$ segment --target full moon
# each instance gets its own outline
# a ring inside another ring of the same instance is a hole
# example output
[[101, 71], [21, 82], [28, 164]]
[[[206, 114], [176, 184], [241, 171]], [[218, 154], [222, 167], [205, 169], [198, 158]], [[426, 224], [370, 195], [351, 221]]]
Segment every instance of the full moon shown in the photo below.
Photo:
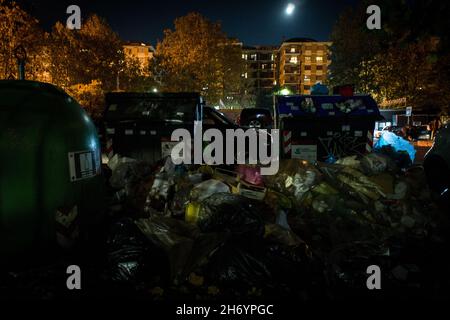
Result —
[[290, 2], [287, 6], [285, 11], [287, 15], [291, 15], [294, 11], [295, 7], [295, 5], [291, 3]]

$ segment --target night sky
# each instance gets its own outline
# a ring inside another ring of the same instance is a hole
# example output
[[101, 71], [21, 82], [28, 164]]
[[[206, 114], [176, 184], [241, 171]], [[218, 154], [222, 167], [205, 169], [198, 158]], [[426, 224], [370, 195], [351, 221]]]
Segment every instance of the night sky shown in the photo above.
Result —
[[[278, 45], [283, 38], [302, 37], [307, 37], [319, 40], [329, 40], [330, 33], [333, 25], [341, 11], [347, 6], [356, 4], [358, 0], [209, 0], [165, 0], [159, 1], [125, 0], [121, 2], [101, 0], [61, 0], [57, 1], [43, 0], [19, 0], [18, 2], [29, 12], [39, 19], [46, 30], [50, 30], [52, 25], [57, 21], [65, 22], [68, 16], [65, 12], [68, 5], [75, 4], [80, 5], [82, 17], [94, 12], [105, 18], [111, 26], [123, 40], [145, 42], [155, 45], [158, 39], [162, 39], [164, 29], [173, 27], [173, 19], [193, 11], [199, 12], [211, 20], [216, 21], [221, 21], [223, 30], [231, 37], [236, 37], [248, 45]], [[291, 16], [285, 15], [285, 8], [289, 2], [294, 3], [297, 7]]]

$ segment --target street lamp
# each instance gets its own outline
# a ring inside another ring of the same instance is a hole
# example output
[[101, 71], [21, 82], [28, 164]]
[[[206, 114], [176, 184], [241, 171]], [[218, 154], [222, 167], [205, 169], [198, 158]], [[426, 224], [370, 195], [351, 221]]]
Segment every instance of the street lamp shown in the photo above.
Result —
[[279, 92], [279, 95], [284, 95], [282, 96], [290, 95], [291, 93], [291, 91], [287, 88], [283, 88], [285, 89], [281, 89]]

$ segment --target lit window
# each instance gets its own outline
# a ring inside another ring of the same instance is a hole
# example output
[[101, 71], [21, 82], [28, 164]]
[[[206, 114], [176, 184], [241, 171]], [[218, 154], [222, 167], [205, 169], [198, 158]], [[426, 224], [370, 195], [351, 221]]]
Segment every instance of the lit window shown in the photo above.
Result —
[[262, 69], [266, 69], [267, 68], [267, 64], [262, 64], [261, 67]]
[[304, 77], [304, 82], [310, 82], [310, 77], [306, 75]]
[[255, 54], [253, 54], [250, 56], [251, 60], [252, 60], [256, 61], [257, 59], [257, 55]]
[[247, 54], [242, 54], [242, 59], [247, 60], [247, 56], [248, 58]]
[[317, 62], [323, 62], [323, 57], [319, 56], [317, 56], [316, 59]]
[[291, 53], [295, 53], [296, 51], [294, 47], [293, 46], [290, 50]]
[[290, 63], [292, 63], [296, 64], [298, 62], [297, 57], [291, 57], [290, 59]]
[[311, 57], [309, 56], [305, 56], [305, 63], [310, 63], [311, 61]]
[[271, 57], [271, 61], [275, 60], [274, 59], [274, 55], [272, 53]]

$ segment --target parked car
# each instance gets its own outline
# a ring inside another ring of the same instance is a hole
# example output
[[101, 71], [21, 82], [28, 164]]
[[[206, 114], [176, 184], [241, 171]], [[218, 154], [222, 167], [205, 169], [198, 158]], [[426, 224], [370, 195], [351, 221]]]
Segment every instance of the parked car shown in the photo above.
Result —
[[425, 156], [424, 165], [425, 171], [430, 188], [441, 195], [446, 197], [448, 202], [448, 191], [450, 184], [450, 124], [445, 124], [437, 133], [433, 146]]
[[272, 128], [273, 121], [272, 116], [270, 110], [262, 108], [244, 108], [241, 112], [239, 119], [239, 125], [243, 127], [250, 127], [264, 129], [268, 129]]
[[424, 125], [425, 126], [420, 126], [414, 127], [414, 137], [412, 137], [416, 140], [430, 140], [431, 138], [431, 131], [428, 126]]

